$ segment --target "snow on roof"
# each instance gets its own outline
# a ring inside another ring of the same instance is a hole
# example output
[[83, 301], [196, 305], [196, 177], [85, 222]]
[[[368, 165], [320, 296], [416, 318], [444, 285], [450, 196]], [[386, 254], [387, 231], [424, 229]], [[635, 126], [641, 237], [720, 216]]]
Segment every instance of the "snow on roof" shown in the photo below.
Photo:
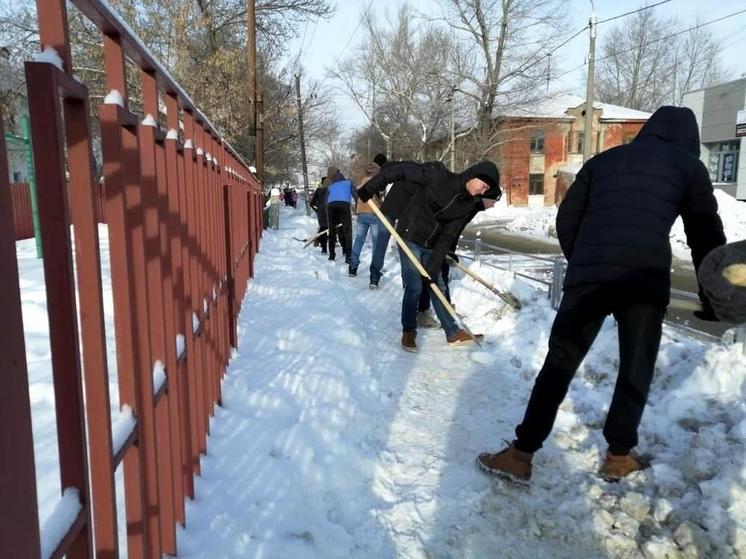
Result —
[[[536, 118], [559, 119], [573, 118], [568, 114], [569, 109], [574, 109], [584, 104], [586, 99], [577, 95], [564, 93], [554, 95], [546, 99], [521, 107], [510, 109], [506, 114], [499, 114], [495, 116], [522, 118]], [[652, 115], [649, 113], [611, 104], [594, 101], [594, 109], [601, 109], [601, 120], [607, 121], [612, 120], [646, 120]]]

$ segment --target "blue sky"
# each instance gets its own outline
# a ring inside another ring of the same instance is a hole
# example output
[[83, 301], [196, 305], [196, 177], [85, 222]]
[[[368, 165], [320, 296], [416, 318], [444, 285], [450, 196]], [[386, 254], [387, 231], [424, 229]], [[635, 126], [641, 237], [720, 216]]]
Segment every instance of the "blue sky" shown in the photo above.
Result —
[[[303, 44], [300, 59], [305, 75], [317, 79], [325, 78], [326, 70], [351, 51], [362, 38], [360, 30], [353, 34], [370, 0], [338, 0], [336, 15], [329, 21], [309, 22], [309, 26], [300, 28], [299, 37], [289, 45], [290, 58], [297, 57], [303, 39]], [[682, 23], [682, 28], [721, 17], [746, 8], [746, 0], [673, 0], [654, 9], [660, 13], [677, 15]], [[723, 43], [722, 61], [733, 77], [739, 77], [746, 72], [746, 62], [742, 54], [746, 46], [746, 13], [708, 26], [717, 40]], [[582, 64], [587, 53], [588, 41], [587, 34], [583, 34], [555, 53], [552, 58], [565, 71]], [[640, 7], [644, 3], [639, 0], [595, 0], [595, 12], [599, 19], [611, 17]], [[587, 22], [590, 11], [590, 0], [566, 0], [565, 4], [572, 30], [582, 28]], [[582, 94], [585, 90], [585, 67], [568, 75], [553, 86]], [[341, 98], [338, 101], [339, 109], [350, 126], [359, 126], [365, 122], [364, 117], [351, 103]], [[372, 10], [378, 14], [393, 13], [405, 0], [373, 0]], [[409, 4], [419, 11], [426, 13], [440, 13], [437, 0], [410, 0]], [[604, 32], [612, 23], [598, 28], [598, 43], [602, 41]], [[653, 4], [658, 0], [647, 2]]]

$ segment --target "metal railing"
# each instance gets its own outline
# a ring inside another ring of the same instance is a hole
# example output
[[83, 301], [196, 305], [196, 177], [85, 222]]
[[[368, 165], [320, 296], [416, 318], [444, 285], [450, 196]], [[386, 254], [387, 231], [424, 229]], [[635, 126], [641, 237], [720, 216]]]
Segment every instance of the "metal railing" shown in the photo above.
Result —
[[[102, 32], [106, 87], [119, 93], [99, 108], [106, 213], [110, 248], [119, 402], [132, 410], [136, 424], [118, 449], [113, 446], [98, 230], [95, 203], [88, 88], [73, 77], [66, 0], [37, 0], [41, 48], [54, 50], [63, 63], [27, 62], [25, 68], [35, 167], [40, 196], [39, 212], [55, 396], [61, 488], [74, 488], [80, 497], [79, 513], [53, 551], [51, 557], [118, 557], [118, 523], [126, 522], [128, 556], [153, 558], [176, 554], [175, 525], [185, 523], [184, 499], [195, 495], [193, 476], [200, 473], [200, 454], [205, 452], [210, 417], [220, 400], [221, 379], [237, 341], [236, 322], [262, 232], [260, 188], [246, 164], [107, 3], [95, 0], [70, 0]], [[0, 308], [8, 309], [0, 335], [0, 369], [3, 373], [3, 404], [0, 408], [0, 439], [3, 445], [0, 472], [0, 536], [6, 556], [32, 558], [40, 555], [33, 449], [14, 236], [9, 211], [5, 146], [0, 142]], [[129, 108], [125, 64], [127, 58], [137, 67], [142, 89], [143, 115], [134, 115]], [[117, 519], [114, 472], [121, 462], [124, 474], [126, 519]], [[159, 361], [165, 365], [166, 380], [155, 387], [153, 371]], [[159, 127], [159, 107], [164, 106], [168, 132]], [[75, 250], [70, 241], [70, 228], [74, 230]]]
[[[485, 242], [478, 238], [474, 240], [461, 239], [459, 244], [473, 247], [474, 260], [485, 266], [491, 267], [512, 273], [516, 277], [520, 277], [547, 288], [550, 301], [553, 309], [558, 309], [562, 299], [564, 278], [567, 267], [567, 260], [561, 256], [549, 257], [520, 252], [509, 249]], [[549, 280], [521, 271], [516, 270], [516, 262], [519, 258], [523, 263], [527, 260], [542, 263], [546, 269], [546, 273], [550, 276]], [[699, 303], [699, 296], [695, 293], [672, 288], [670, 293], [677, 298], [694, 303]], [[736, 325], [734, 343], [742, 345], [744, 355], [746, 355], [746, 324]], [[482, 257], [485, 247], [494, 252], [507, 255], [507, 262], [503, 263], [498, 261], [485, 262]], [[721, 341], [717, 336], [706, 334], [705, 337], [714, 341]], [[685, 330], [703, 335], [704, 334], [698, 331], [684, 326]], [[674, 324], [678, 328], [682, 328], [682, 325]]]

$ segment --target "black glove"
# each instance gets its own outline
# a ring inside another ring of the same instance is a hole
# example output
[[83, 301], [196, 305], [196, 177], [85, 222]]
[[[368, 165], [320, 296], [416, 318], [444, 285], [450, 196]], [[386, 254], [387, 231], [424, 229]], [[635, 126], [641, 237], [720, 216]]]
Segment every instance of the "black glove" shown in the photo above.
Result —
[[375, 194], [375, 190], [371, 188], [367, 184], [359, 188], [357, 192], [360, 199], [364, 202], [368, 202]]
[[460, 262], [458, 255], [454, 252], [450, 252], [446, 255], [455, 262], [458, 263]]
[[431, 284], [435, 283], [434, 282], [431, 278], [425, 276], [421, 276], [421, 278], [422, 284], [424, 289], [429, 289]]

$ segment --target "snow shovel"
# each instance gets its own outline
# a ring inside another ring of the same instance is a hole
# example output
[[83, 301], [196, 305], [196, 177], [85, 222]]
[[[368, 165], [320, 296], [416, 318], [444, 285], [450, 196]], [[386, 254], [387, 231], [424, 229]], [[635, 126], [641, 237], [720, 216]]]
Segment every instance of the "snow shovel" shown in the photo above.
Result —
[[407, 256], [418, 271], [420, 275], [430, 280], [429, 285], [433, 292], [454, 320], [474, 341], [480, 349], [483, 349], [482, 344], [469, 329], [453, 308], [444, 295], [422, 265], [418, 258], [413, 254], [408, 246], [388, 220], [381, 212], [375, 201], [372, 199], [367, 202], [379, 220], [386, 228], [402, 250]]
[[672, 298], [669, 303], [668, 309], [672, 309], [688, 311], [702, 311], [703, 307], [701, 303], [697, 301], [691, 301], [689, 300]]
[[[326, 229], [325, 229], [309, 239], [298, 239], [294, 237], [293, 238], [298, 241], [307, 243], [301, 248], [305, 248], [310, 245], [316, 240], [325, 234], [330, 230]], [[343, 224], [337, 224], [336, 228], [340, 227]]]
[[495, 287], [484, 279], [455, 260], [447, 256], [446, 260], [449, 265], [454, 266], [498, 296], [512, 308], [517, 311], [521, 309], [521, 303], [512, 293], [500, 291]]

